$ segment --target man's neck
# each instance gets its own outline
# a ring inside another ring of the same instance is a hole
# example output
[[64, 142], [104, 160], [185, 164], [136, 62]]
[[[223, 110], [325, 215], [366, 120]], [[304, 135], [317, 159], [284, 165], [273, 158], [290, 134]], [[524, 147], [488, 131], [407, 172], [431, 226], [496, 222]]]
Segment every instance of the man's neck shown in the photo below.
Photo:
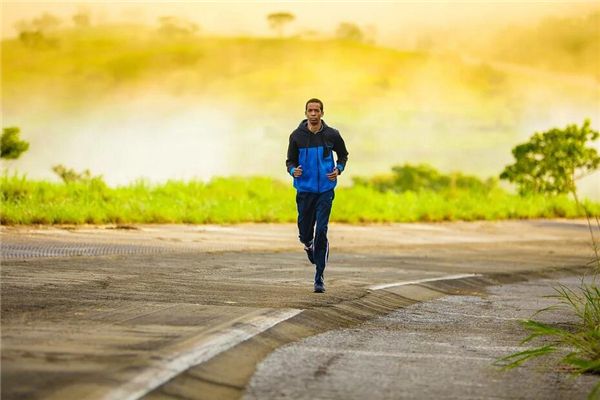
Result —
[[308, 124], [308, 128], [312, 133], [316, 133], [320, 130], [322, 126], [322, 122], [320, 120], [319, 123], [317, 125], [313, 125], [309, 123]]

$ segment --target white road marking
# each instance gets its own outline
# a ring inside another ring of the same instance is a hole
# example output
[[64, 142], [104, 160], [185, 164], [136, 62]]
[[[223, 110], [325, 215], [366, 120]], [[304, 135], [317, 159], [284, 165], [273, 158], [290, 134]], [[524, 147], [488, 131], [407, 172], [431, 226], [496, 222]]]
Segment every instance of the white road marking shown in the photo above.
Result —
[[[145, 368], [137, 375], [121, 385], [102, 393], [99, 398], [105, 400], [137, 400], [144, 396], [186, 370], [210, 359], [242, 342], [247, 340], [282, 322], [304, 311], [299, 309], [284, 309], [282, 310], [272, 310], [262, 315], [257, 316], [246, 322], [237, 324], [225, 331], [216, 332], [209, 336], [204, 335], [198, 338], [196, 343], [190, 343], [180, 350], [166, 354]], [[444, 280], [451, 280], [477, 276], [481, 274], [457, 274], [399, 282], [370, 286], [370, 290], [378, 290], [392, 287]]]
[[439, 277], [432, 278], [428, 278], [406, 281], [401, 281], [393, 283], [384, 284], [376, 285], [369, 287], [369, 289], [374, 290], [379, 290], [397, 286], [400, 286], [416, 284], [430, 282], [444, 280], [453, 280], [471, 277], [480, 276], [482, 275], [478, 274], [456, 274], [454, 275], [447, 275]]
[[273, 310], [263, 315], [260, 315], [245, 323], [236, 325], [225, 332], [216, 332], [210, 337], [203, 336], [199, 338], [197, 344], [192, 343], [179, 351], [166, 355], [150, 365], [132, 379], [113, 389], [103, 393], [99, 398], [107, 400], [137, 400], [181, 373], [194, 366], [206, 361], [244, 341], [267, 330], [275, 325], [292, 317], [303, 311], [299, 309], [285, 309], [283, 310]]

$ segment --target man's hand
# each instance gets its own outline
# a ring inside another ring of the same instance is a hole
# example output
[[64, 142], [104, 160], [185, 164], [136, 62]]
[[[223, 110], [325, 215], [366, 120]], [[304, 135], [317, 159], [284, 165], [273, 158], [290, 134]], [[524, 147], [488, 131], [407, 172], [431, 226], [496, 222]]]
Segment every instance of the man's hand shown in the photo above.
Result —
[[337, 167], [330, 173], [326, 175], [330, 181], [332, 181], [336, 180], [338, 175], [339, 175], [339, 171]]
[[296, 178], [301, 176], [303, 171], [302, 170], [302, 166], [300, 165], [294, 169], [293, 176], [296, 177]]

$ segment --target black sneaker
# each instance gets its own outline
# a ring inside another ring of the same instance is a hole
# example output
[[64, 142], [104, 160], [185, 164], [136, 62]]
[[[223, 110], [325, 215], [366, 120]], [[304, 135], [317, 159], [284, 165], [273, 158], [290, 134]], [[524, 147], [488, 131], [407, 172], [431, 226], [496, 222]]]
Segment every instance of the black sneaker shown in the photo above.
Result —
[[324, 293], [325, 291], [325, 286], [323, 282], [316, 282], [314, 285], [314, 292], [317, 293]]
[[311, 264], [315, 264], [314, 257], [314, 245], [312, 241], [311, 244], [308, 246], [306, 246], [305, 244], [304, 249]]

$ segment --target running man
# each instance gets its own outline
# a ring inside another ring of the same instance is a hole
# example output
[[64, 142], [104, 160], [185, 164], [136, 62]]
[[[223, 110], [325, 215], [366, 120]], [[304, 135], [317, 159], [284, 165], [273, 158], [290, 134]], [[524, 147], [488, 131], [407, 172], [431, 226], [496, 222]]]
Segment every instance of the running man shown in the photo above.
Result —
[[[292, 133], [289, 138], [286, 165], [288, 173], [294, 177], [294, 186], [297, 190], [296, 199], [298, 218], [299, 239], [304, 245], [309, 261], [316, 266], [314, 292], [321, 293], [325, 292], [324, 272], [328, 258], [329, 246], [327, 237], [328, 223], [334, 197], [334, 189], [337, 183], [337, 178], [345, 168], [348, 156], [348, 152], [339, 131], [327, 125], [323, 119], [324, 109], [321, 99], [312, 98], [305, 103], [305, 118]], [[334, 161], [333, 152], [337, 154], [337, 162]]]

